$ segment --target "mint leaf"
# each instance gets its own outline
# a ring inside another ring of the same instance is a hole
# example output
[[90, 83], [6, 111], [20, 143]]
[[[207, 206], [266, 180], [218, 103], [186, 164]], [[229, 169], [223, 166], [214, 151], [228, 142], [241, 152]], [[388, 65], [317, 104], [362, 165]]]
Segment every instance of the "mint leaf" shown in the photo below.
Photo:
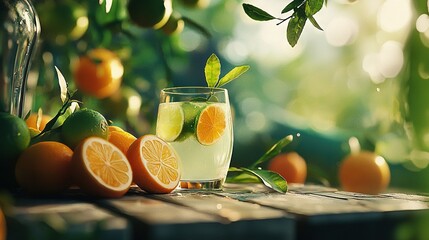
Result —
[[261, 9], [252, 5], [243, 3], [245, 4], [242, 5], [245, 12], [248, 16], [254, 20], [259, 21], [266, 21], [275, 19], [275, 17], [273, 16]]
[[314, 15], [316, 13], [323, 7], [324, 1], [325, 0], [307, 0], [306, 4], [305, 5], [305, 12], [307, 17], [310, 16]]
[[298, 41], [300, 37], [306, 22], [307, 18], [305, 14], [306, 13], [302, 13], [302, 10], [297, 10], [292, 16], [288, 24], [287, 31], [287, 39], [289, 43], [292, 47], [294, 47]]
[[300, 6], [304, 1], [305, 0], [296, 0], [291, 2], [282, 10], [281, 14], [286, 13]]
[[248, 70], [249, 70], [250, 66], [246, 65], [242, 66], [235, 67], [223, 77], [220, 80], [217, 86], [215, 87], [220, 87], [228, 83], [237, 78]]
[[246, 172], [250, 173], [254, 175], [260, 179], [264, 185], [278, 192], [282, 193], [286, 193], [288, 189], [287, 181], [280, 175], [277, 173], [267, 170], [252, 169], [246, 168], [239, 168], [242, 170]]
[[208, 86], [209, 87], [213, 88], [214, 87], [217, 85], [219, 79], [220, 71], [221, 66], [219, 58], [214, 54], [212, 54], [208, 59], [206, 63], [205, 69], [204, 69], [206, 81]]
[[269, 160], [280, 153], [285, 146], [286, 146], [293, 141], [293, 137], [292, 135], [288, 135], [280, 140], [275, 144], [262, 156], [254, 163], [252, 164], [250, 168], [255, 168], [260, 164]]

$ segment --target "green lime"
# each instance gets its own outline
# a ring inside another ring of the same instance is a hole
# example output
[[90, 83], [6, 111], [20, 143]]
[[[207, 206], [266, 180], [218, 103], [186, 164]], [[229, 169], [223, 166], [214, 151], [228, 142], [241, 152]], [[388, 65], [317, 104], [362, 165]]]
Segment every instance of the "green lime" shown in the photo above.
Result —
[[165, 25], [169, 18], [172, 12], [172, 5], [171, 0], [153, 0], [149, 1], [135, 0], [129, 0], [127, 7], [130, 19], [136, 24], [141, 27], [146, 28], [151, 28], [158, 29]]
[[182, 0], [180, 1], [184, 6], [188, 7], [195, 8], [205, 8], [209, 5], [210, 1], [211, 0]]
[[179, 13], [173, 12], [173, 13], [170, 17], [166, 23], [161, 29], [166, 35], [169, 35], [178, 34], [182, 32], [184, 28], [185, 24], [185, 23]]
[[0, 112], [0, 157], [0, 188], [6, 187], [9, 188], [15, 185], [14, 169], [16, 161], [20, 154], [29, 146], [30, 140], [30, 132], [24, 120], [16, 116], [6, 113]]
[[195, 131], [196, 122], [199, 115], [201, 111], [207, 104], [204, 102], [185, 102], [182, 104], [182, 108], [184, 113], [184, 124], [182, 132], [178, 138], [177, 137], [176, 141], [182, 141], [188, 138], [189, 136], [194, 135]]
[[64, 143], [73, 149], [84, 139], [91, 136], [97, 136], [106, 139], [108, 138], [108, 125], [107, 121], [102, 114], [94, 110], [85, 108], [72, 113], [64, 122], [61, 128], [61, 137]]
[[43, 39], [55, 41], [60, 39], [63, 41], [69, 38], [73, 40], [79, 39], [87, 31], [89, 24], [86, 8], [72, 0], [55, 1], [51, 0], [43, 1], [36, 5], [36, 9], [39, 15], [42, 32], [41, 33]]
[[184, 119], [185, 119], [183, 110], [179, 103], [160, 103], [158, 111], [158, 116], [156, 128], [156, 133], [159, 137], [168, 142], [172, 142], [181, 134], [184, 123]]

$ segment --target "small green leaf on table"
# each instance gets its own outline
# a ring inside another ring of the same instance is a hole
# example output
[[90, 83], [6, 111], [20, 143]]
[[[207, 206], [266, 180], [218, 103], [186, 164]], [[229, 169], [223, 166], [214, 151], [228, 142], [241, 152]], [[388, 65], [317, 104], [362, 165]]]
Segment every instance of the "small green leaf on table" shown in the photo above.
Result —
[[288, 135], [280, 140], [275, 144], [262, 156], [254, 163], [250, 166], [251, 169], [255, 168], [259, 165], [271, 159], [275, 156], [279, 154], [285, 146], [286, 146], [293, 141], [293, 137], [292, 135]]
[[280, 193], [286, 193], [288, 189], [288, 186], [286, 180], [281, 176], [277, 173], [268, 170], [256, 169], [252, 169], [241, 167], [239, 168], [230, 168], [229, 170], [233, 172], [240, 172], [240, 171], [244, 172], [249, 173], [255, 176], [260, 180], [261, 180], [263, 184], [269, 188], [274, 190]]

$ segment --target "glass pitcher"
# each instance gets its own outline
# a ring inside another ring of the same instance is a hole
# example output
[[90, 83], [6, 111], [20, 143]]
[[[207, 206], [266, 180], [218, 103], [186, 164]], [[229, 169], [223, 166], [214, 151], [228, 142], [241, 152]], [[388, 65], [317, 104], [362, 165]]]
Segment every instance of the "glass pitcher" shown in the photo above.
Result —
[[30, 68], [32, 58], [36, 48], [40, 33], [40, 23], [35, 9], [30, 0], [0, 0], [0, 112], [7, 112], [24, 118], [23, 111], [25, 92], [27, 79]]

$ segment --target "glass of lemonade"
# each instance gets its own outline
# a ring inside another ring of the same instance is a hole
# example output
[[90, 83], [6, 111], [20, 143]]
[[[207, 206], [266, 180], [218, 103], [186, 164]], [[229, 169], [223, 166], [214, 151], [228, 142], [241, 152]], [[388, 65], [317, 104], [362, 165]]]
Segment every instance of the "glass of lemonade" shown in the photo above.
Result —
[[157, 136], [170, 143], [178, 154], [181, 160], [181, 175], [180, 188], [186, 189], [221, 190], [227, 174], [231, 159], [233, 144], [233, 132], [231, 112], [230, 107], [228, 93], [226, 89], [219, 88], [199, 87], [174, 87], [161, 90], [156, 129]]

